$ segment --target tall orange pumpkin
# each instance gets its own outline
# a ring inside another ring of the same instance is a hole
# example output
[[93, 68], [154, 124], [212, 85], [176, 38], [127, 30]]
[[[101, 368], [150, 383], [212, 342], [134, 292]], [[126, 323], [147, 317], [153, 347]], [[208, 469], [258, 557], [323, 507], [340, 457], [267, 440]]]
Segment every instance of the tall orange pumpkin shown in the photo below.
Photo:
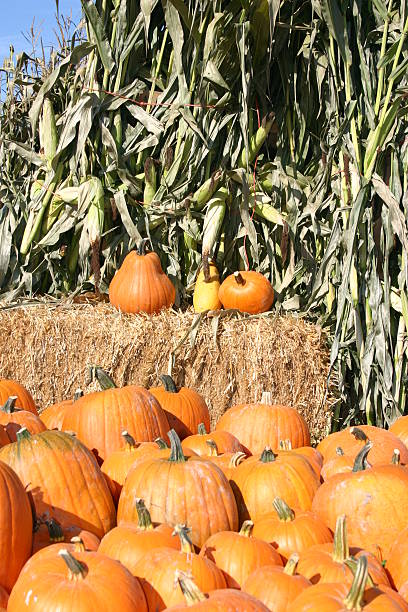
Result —
[[17, 474], [6, 464], [0, 461], [0, 581], [0, 585], [8, 591], [11, 590], [23, 566], [31, 554], [33, 522], [30, 502], [24, 487]]
[[170, 308], [175, 302], [175, 287], [162, 269], [158, 255], [153, 252], [146, 253], [146, 244], [147, 240], [143, 240], [137, 252], [132, 250], [125, 258], [121, 266], [112, 280], [109, 287], [109, 298], [112, 305], [126, 313], [136, 313], [145, 312], [149, 314], [157, 313], [164, 308]]
[[137, 386], [130, 385], [122, 388], [112, 388], [86, 395], [77, 400], [65, 414], [62, 426], [64, 430], [73, 431], [86, 446], [95, 452], [100, 459], [104, 460], [112, 453], [122, 449], [123, 445], [122, 431], [126, 429], [136, 442], [153, 441], [159, 437], [166, 437], [166, 433], [169, 429], [166, 415], [155, 397], [145, 389]]
[[0, 424], [4, 426], [10, 442], [15, 442], [17, 432], [21, 427], [25, 427], [33, 434], [39, 433], [46, 430], [46, 426], [42, 421], [39, 416], [29, 411], [16, 408], [15, 406], [17, 398], [16, 396], [8, 398], [6, 402], [0, 409]]
[[219, 291], [219, 298], [222, 304], [225, 309], [237, 309], [243, 312], [254, 314], [265, 312], [271, 308], [274, 298], [274, 291], [270, 282], [260, 273], [253, 271], [240, 271], [228, 276], [221, 285]]
[[61, 525], [65, 534], [75, 535], [83, 529], [90, 531], [101, 537], [115, 525], [115, 510], [112, 498], [103, 475], [92, 453], [75, 437], [59, 431], [46, 431], [32, 436], [25, 428], [17, 433], [17, 441], [0, 449], [0, 459], [14, 469], [32, 497], [37, 515], [42, 519], [55, 518]]
[[242, 445], [253, 454], [261, 453], [266, 446], [271, 447], [273, 451], [278, 451], [281, 440], [290, 440], [293, 449], [310, 445], [310, 435], [308, 427], [304, 419], [296, 409], [287, 406], [271, 404], [271, 393], [264, 393], [260, 403], [237, 405], [227, 410], [217, 423], [216, 430], [228, 431], [238, 438]]
[[167, 375], [161, 375], [161, 379], [163, 383], [163, 387], [151, 388], [150, 391], [156, 398], [166, 413], [170, 428], [175, 430], [180, 438], [180, 440], [197, 433], [199, 423], [204, 423], [205, 427], [210, 428], [210, 417], [207, 405], [203, 397], [193, 389], [182, 387], [178, 389], [173, 379]]
[[38, 415], [38, 413], [34, 400], [28, 390], [24, 388], [21, 384], [13, 380], [4, 379], [0, 379], [0, 405], [3, 405], [9, 397], [17, 396], [16, 407], [33, 413]]

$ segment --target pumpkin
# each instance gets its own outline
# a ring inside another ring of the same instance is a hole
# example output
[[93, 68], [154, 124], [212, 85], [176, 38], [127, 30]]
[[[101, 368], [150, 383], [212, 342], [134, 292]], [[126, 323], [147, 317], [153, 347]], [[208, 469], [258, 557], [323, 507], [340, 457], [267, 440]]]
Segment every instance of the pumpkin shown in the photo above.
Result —
[[175, 576], [185, 599], [185, 602], [167, 609], [170, 612], [192, 611], [197, 610], [204, 612], [221, 612], [228, 611], [235, 612], [239, 611], [252, 612], [268, 612], [269, 609], [260, 601], [256, 599], [251, 595], [235, 589], [224, 588], [219, 590], [212, 591], [206, 594], [202, 592], [188, 574], [176, 569]]
[[75, 432], [79, 439], [91, 450], [95, 449], [96, 455], [103, 460], [115, 451], [121, 450], [123, 445], [122, 431], [127, 430], [137, 442], [152, 441], [159, 437], [165, 437], [169, 428], [167, 418], [156, 398], [145, 389], [133, 385], [120, 388], [112, 388], [86, 395], [77, 400], [65, 414], [62, 429]]
[[55, 519], [51, 518], [52, 519], [39, 520], [35, 526], [33, 537], [32, 554], [35, 554], [39, 550], [58, 542], [65, 542], [65, 536], [60, 524]]
[[268, 514], [262, 519], [255, 523], [253, 532], [254, 536], [272, 544], [281, 556], [285, 563], [294, 552], [300, 553], [317, 544], [331, 543], [333, 539], [332, 533], [320, 518], [310, 511], [292, 510], [283, 499], [276, 497], [273, 501], [273, 505], [275, 512]]
[[10, 440], [6, 430], [4, 426], [2, 425], [0, 425], [0, 448], [10, 443]]
[[30, 503], [23, 484], [16, 473], [6, 464], [0, 461], [0, 582], [1, 586], [10, 591], [18, 577], [21, 569], [31, 554], [33, 521]]
[[399, 449], [402, 463], [408, 463], [408, 449], [402, 441], [389, 431], [377, 427], [366, 425], [348, 428], [336, 433], [331, 434], [325, 438], [318, 444], [317, 448], [323, 456], [326, 463], [337, 456], [337, 448], [341, 447], [345, 455], [350, 456], [354, 459], [363, 446], [370, 440], [373, 446], [368, 455], [368, 460], [371, 465], [385, 464], [391, 461], [394, 449]]
[[13, 468], [32, 497], [37, 516], [41, 519], [53, 518], [61, 524], [65, 534], [71, 536], [79, 533], [81, 529], [90, 530], [100, 538], [115, 525], [115, 510], [112, 498], [102, 473], [92, 453], [76, 438], [65, 433], [57, 431], [46, 431], [32, 436], [24, 427], [17, 435], [17, 441], [0, 449], [0, 459]]
[[0, 585], [0, 611], [4, 611], [4, 612], [8, 609], [7, 608], [9, 597], [9, 595], [7, 591]]
[[61, 549], [58, 553], [32, 562], [23, 569], [10, 595], [7, 612], [15, 612], [23, 610], [73, 610], [107, 612], [116, 609], [122, 612], [148, 612], [145, 598], [140, 583], [119, 563], [97, 552], [79, 552], [74, 555], [66, 549]]
[[230, 453], [243, 452], [244, 449], [239, 440], [233, 435], [226, 431], [217, 430], [211, 433], [207, 433], [207, 429], [204, 423], [200, 423], [198, 426], [198, 433], [185, 438], [182, 443], [183, 450], [189, 448], [201, 456], [208, 456], [209, 450], [208, 441], [211, 441], [215, 443], [217, 448], [217, 453]]
[[188, 525], [191, 529], [193, 543], [199, 547], [214, 533], [224, 530], [236, 530], [238, 526], [238, 515], [234, 495], [227, 479], [219, 468], [208, 461], [192, 457], [184, 457], [180, 441], [175, 431], [171, 430], [169, 434], [171, 442], [171, 453], [169, 458], [151, 458], [134, 466], [126, 479], [120, 496], [118, 508], [118, 524], [125, 522], [135, 522], [135, 512], [134, 501], [135, 495], [143, 498], [154, 522], [174, 524], [180, 523]]
[[344, 473], [352, 471], [354, 464], [354, 458], [350, 455], [345, 455], [343, 449], [340, 447], [336, 447], [336, 456], [325, 463], [324, 464], [321, 470], [321, 476], [324, 481], [339, 473]]
[[[323, 464], [323, 457], [320, 452], [316, 449], [310, 446], [305, 446], [303, 447], [299, 447], [295, 449], [295, 452], [304, 456], [308, 460], [316, 474], [320, 476]], [[290, 440], [281, 440], [279, 444], [279, 448], [280, 452], [285, 451], [292, 451], [293, 449], [292, 444]]]
[[399, 591], [404, 583], [408, 581], [408, 527], [398, 533], [393, 543], [387, 558], [386, 567], [387, 572], [390, 577], [392, 585]]
[[175, 571], [179, 570], [189, 572], [199, 588], [205, 591], [225, 588], [226, 582], [222, 571], [210, 560], [195, 553], [187, 528], [183, 525], [176, 525], [175, 530], [181, 541], [181, 550], [165, 547], [148, 550], [144, 554], [134, 566], [134, 574], [140, 578], [146, 598], [149, 610], [160, 611], [172, 605], [183, 602], [183, 593], [174, 586]]
[[338, 515], [347, 515], [348, 535], [350, 546], [358, 546], [374, 554], [382, 560], [387, 558], [390, 549], [399, 532], [408, 526], [408, 517], [406, 510], [408, 503], [408, 471], [400, 465], [378, 465], [368, 469], [364, 469], [364, 458], [371, 448], [371, 444], [366, 444], [356, 461], [352, 472], [335, 475], [320, 486], [316, 493], [311, 509], [334, 531]]
[[275, 612], [286, 612], [288, 606], [300, 593], [311, 586], [311, 582], [302, 576], [295, 574], [298, 560], [297, 554], [292, 554], [288, 560], [284, 568], [277, 566], [270, 565], [261, 567], [252, 572], [242, 586], [242, 590], [252, 595], [261, 601], [271, 610]]
[[205, 427], [209, 428], [210, 424], [210, 417], [208, 408], [203, 397], [193, 389], [182, 387], [178, 389], [173, 379], [167, 375], [161, 375], [161, 379], [163, 383], [163, 387], [151, 388], [150, 391], [156, 398], [165, 412], [169, 423], [170, 429], [174, 429], [181, 440], [196, 433], [200, 423], [204, 423]]
[[233, 471], [235, 467], [244, 460], [246, 459], [247, 455], [244, 453], [239, 452], [235, 453], [227, 452], [228, 453], [219, 454], [217, 445], [213, 439], [207, 439], [206, 443], [208, 450], [208, 455], [202, 457], [210, 461], [219, 467], [227, 477], [230, 480], [230, 475]]
[[48, 430], [55, 429], [61, 430], [64, 416], [66, 411], [69, 409], [76, 400], [83, 396], [83, 392], [81, 390], [77, 390], [74, 395], [73, 399], [69, 399], [63, 400], [50, 406], [46, 408], [42, 411], [40, 416], [42, 421], [45, 425]]
[[363, 555], [367, 558], [369, 575], [375, 584], [389, 586], [389, 581], [386, 573], [383, 567], [377, 558], [373, 555], [359, 548], [355, 548], [349, 549], [347, 538], [346, 520], [345, 516], [339, 516], [337, 520], [333, 544], [321, 544], [315, 545], [300, 553], [298, 567], [297, 566], [298, 573], [310, 580], [314, 584], [319, 582], [334, 583], [339, 582], [350, 585], [353, 580], [353, 572], [349, 565], [351, 558], [357, 559]]
[[113, 306], [125, 313], [136, 313], [145, 312], [149, 314], [157, 313], [164, 308], [170, 308], [175, 302], [175, 287], [163, 271], [158, 255], [153, 252], [146, 252], [146, 240], [142, 240], [137, 252], [132, 250], [125, 258], [121, 266], [110, 283], [109, 290], [109, 300]]
[[30, 433], [35, 434], [46, 430], [46, 427], [39, 416], [29, 411], [23, 410], [15, 407], [17, 398], [16, 396], [10, 397], [0, 409], [0, 424], [4, 426], [6, 432], [10, 442], [15, 442], [17, 431], [22, 427], [26, 427]]
[[220, 280], [218, 269], [213, 261], [209, 259], [207, 277], [206, 279], [204, 269], [201, 269], [198, 274], [195, 285], [193, 296], [193, 303], [194, 311], [197, 313], [203, 312], [209, 310], [219, 310], [222, 306], [219, 296]]
[[114, 528], [102, 538], [99, 549], [99, 552], [119, 561], [134, 575], [135, 567], [138, 561], [151, 549], [164, 547], [169, 548], [180, 549], [180, 540], [172, 535], [173, 529], [170, 525], [158, 524], [154, 525], [151, 520], [150, 514], [146, 508], [143, 500], [137, 498], [135, 501], [136, 509], [138, 516], [138, 523], [124, 523]]
[[[407, 581], [403, 583], [398, 591], [399, 594], [407, 603], [408, 601], [408, 581]], [[408, 609], [408, 603], [407, 604], [407, 611]]]
[[394, 422], [389, 428], [389, 432], [396, 436], [408, 447], [408, 416], [402, 416], [397, 419]]
[[398, 594], [393, 594], [385, 587], [366, 588], [368, 577], [368, 566], [366, 556], [361, 556], [358, 561], [353, 582], [351, 586], [344, 583], [319, 583], [303, 591], [287, 608], [287, 612], [308, 612], [314, 610], [334, 612], [348, 610], [364, 610], [364, 612], [403, 612], [405, 604], [398, 602]]
[[234, 493], [236, 494], [240, 523], [247, 519], [256, 522], [270, 513], [272, 503], [276, 496], [281, 495], [287, 502], [291, 506], [297, 507], [301, 510], [307, 510], [311, 508], [313, 498], [319, 486], [319, 480], [306, 458], [295, 453], [287, 452], [283, 455], [275, 455], [271, 449], [266, 447], [262, 454], [248, 458], [237, 467], [234, 473], [233, 481], [236, 486]]
[[281, 440], [290, 440], [293, 449], [310, 445], [310, 434], [305, 420], [296, 409], [281, 405], [271, 405], [271, 393], [263, 393], [260, 404], [245, 404], [232, 407], [225, 412], [216, 425], [216, 431], [220, 430], [229, 432], [237, 437], [246, 450], [253, 454], [261, 453], [267, 445], [277, 452]]
[[274, 301], [274, 291], [270, 282], [260, 273], [253, 271], [238, 271], [233, 274], [228, 276], [221, 285], [219, 291], [219, 298], [222, 304], [225, 309], [236, 309], [242, 312], [253, 314], [269, 311]]
[[211, 536], [206, 542], [201, 550], [200, 555], [210, 559], [223, 571], [228, 587], [233, 588], [241, 588], [242, 584], [255, 569], [267, 565], [282, 565], [282, 561], [279, 555], [272, 546], [261, 540], [252, 536], [253, 525], [252, 521], [245, 521], [243, 524], [239, 533], [228, 531], [219, 532]]
[[16, 381], [4, 379], [0, 379], [0, 405], [3, 405], [7, 401], [9, 397], [17, 397], [15, 407], [31, 412], [36, 415], [39, 415], [33, 399], [28, 390], [18, 383]]

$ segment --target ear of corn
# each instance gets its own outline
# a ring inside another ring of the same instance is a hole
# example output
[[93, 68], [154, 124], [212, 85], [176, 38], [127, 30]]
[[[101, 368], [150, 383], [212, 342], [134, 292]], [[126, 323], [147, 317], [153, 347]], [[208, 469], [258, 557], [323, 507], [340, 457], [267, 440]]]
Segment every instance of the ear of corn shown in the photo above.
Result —
[[43, 105], [43, 111], [39, 126], [40, 144], [49, 167], [56, 153], [58, 143], [58, 134], [55, 117], [52, 101], [47, 97], [45, 97]]
[[227, 188], [221, 187], [208, 202], [203, 227], [202, 256], [204, 279], [208, 282], [210, 278], [209, 265], [209, 256], [211, 251], [215, 245], [221, 230], [226, 210], [226, 202], [228, 195]]
[[249, 144], [249, 150], [243, 149], [240, 159], [240, 166], [245, 167], [253, 162], [256, 156], [259, 152], [262, 146], [265, 142], [271, 129], [274, 122], [274, 115], [275, 114], [271, 113], [263, 119], [262, 124], [251, 138]]
[[217, 189], [221, 179], [222, 175], [222, 171], [217, 171], [198, 188], [194, 194], [192, 200], [194, 204], [194, 208], [197, 210], [202, 210], [206, 204], [213, 195]]
[[98, 289], [100, 280], [100, 267], [99, 258], [100, 242], [104, 227], [105, 213], [105, 194], [103, 186], [99, 178], [93, 177], [88, 181], [90, 185], [92, 195], [90, 204], [87, 215], [86, 223], [91, 253], [91, 265], [94, 276], [95, 287]]
[[144, 165], [145, 185], [143, 195], [143, 201], [145, 205], [149, 204], [153, 201], [157, 188], [157, 176], [155, 164], [154, 160], [150, 157], [146, 159], [145, 166]]

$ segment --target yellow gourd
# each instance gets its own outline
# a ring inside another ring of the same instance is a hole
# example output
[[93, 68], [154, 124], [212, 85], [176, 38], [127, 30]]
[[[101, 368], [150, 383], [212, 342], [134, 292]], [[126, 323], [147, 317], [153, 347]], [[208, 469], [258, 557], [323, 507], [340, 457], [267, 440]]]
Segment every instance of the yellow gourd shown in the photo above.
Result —
[[205, 311], [206, 310], [219, 310], [222, 306], [218, 297], [218, 293], [220, 285], [220, 282], [218, 270], [215, 264], [211, 260], [209, 263], [209, 281], [205, 280], [203, 268], [200, 271], [196, 281], [193, 299], [194, 310], [196, 313]]

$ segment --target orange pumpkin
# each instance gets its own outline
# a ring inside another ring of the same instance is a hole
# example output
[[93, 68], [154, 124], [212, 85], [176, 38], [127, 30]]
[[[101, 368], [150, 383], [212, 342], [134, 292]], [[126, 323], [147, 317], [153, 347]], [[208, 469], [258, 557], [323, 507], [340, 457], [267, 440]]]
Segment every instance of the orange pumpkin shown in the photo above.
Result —
[[24, 427], [17, 435], [17, 441], [0, 449], [0, 459], [14, 469], [33, 499], [37, 516], [41, 519], [53, 518], [61, 524], [65, 534], [70, 537], [77, 534], [83, 529], [91, 531], [101, 537], [115, 525], [115, 510], [112, 498], [102, 473], [92, 453], [76, 438], [65, 433], [57, 431], [46, 431], [32, 436]]
[[[323, 464], [323, 457], [320, 452], [316, 449], [310, 446], [305, 446], [303, 447], [299, 447], [295, 449], [295, 452], [304, 456], [308, 460], [316, 474], [320, 476]], [[279, 446], [280, 452], [285, 451], [293, 451], [292, 445], [290, 440], [281, 440]]]
[[125, 522], [136, 522], [134, 501], [135, 495], [142, 496], [154, 522], [174, 524], [179, 523], [186, 524], [192, 529], [192, 540], [195, 545], [200, 546], [214, 533], [224, 530], [236, 530], [238, 526], [238, 517], [235, 499], [230, 484], [222, 472], [212, 463], [201, 458], [185, 457], [182, 450], [180, 441], [175, 431], [171, 430], [169, 434], [171, 441], [171, 454], [169, 458], [151, 458], [134, 466], [128, 476], [122, 490], [118, 507], [118, 524]]
[[196, 433], [200, 423], [204, 423], [205, 427], [210, 428], [210, 417], [207, 405], [203, 397], [193, 389], [182, 387], [178, 389], [173, 379], [167, 375], [161, 375], [161, 379], [163, 383], [163, 387], [151, 388], [150, 391], [156, 398], [166, 413], [170, 428], [175, 430], [180, 438], [183, 439]]
[[387, 572], [390, 577], [392, 585], [399, 591], [404, 583], [408, 581], [408, 527], [398, 533], [393, 543], [387, 558], [386, 567]]
[[397, 419], [394, 422], [390, 427], [389, 430], [392, 434], [396, 436], [408, 447], [408, 416], [402, 416]]
[[272, 546], [261, 540], [252, 536], [251, 534], [253, 527], [252, 521], [245, 521], [243, 524], [239, 533], [228, 531], [219, 532], [211, 536], [206, 542], [201, 550], [200, 555], [210, 559], [223, 571], [228, 587], [233, 588], [241, 588], [242, 584], [255, 569], [267, 565], [282, 565], [282, 561], [279, 555]]
[[185, 438], [182, 443], [183, 450], [189, 448], [201, 456], [208, 456], [209, 450], [208, 441], [211, 441], [215, 443], [217, 448], [217, 452], [222, 454], [229, 453], [243, 452], [244, 448], [236, 437], [227, 431], [218, 430], [211, 433], [207, 433], [207, 429], [203, 422], [198, 425], [198, 433]]
[[373, 553], [382, 560], [387, 558], [390, 549], [399, 532], [408, 526], [408, 517], [406, 510], [408, 503], [408, 469], [398, 465], [378, 465], [368, 469], [364, 469], [365, 454], [369, 452], [371, 445], [367, 443], [356, 461], [353, 472], [335, 475], [327, 481], [317, 490], [311, 509], [334, 531], [338, 515], [347, 515], [348, 535], [351, 546], [358, 546]]
[[305, 420], [296, 409], [287, 406], [271, 404], [271, 393], [264, 393], [260, 404], [246, 404], [234, 406], [226, 411], [216, 425], [216, 431], [222, 430], [229, 432], [238, 438], [243, 446], [253, 454], [261, 453], [267, 445], [277, 452], [281, 440], [290, 440], [293, 449], [310, 445], [310, 434]]
[[10, 440], [6, 430], [4, 426], [2, 425], [0, 425], [0, 448], [10, 443]]
[[10, 397], [0, 409], [0, 425], [4, 426], [10, 442], [15, 442], [17, 432], [21, 427], [25, 427], [33, 434], [39, 433], [46, 430], [46, 427], [39, 416], [29, 411], [19, 409], [15, 407], [17, 398], [15, 395], [14, 397]]
[[33, 399], [28, 390], [15, 381], [6, 379], [0, 379], [0, 405], [3, 405], [7, 401], [9, 397], [17, 396], [16, 407], [33, 413], [34, 414], [39, 415]]
[[63, 400], [50, 406], [46, 408], [42, 411], [40, 416], [42, 421], [49, 430], [54, 429], [61, 430], [64, 416], [66, 411], [72, 406], [74, 402], [84, 395], [81, 390], [77, 390], [73, 398], [74, 399], [69, 399]]
[[218, 449], [217, 445], [214, 440], [209, 439], [205, 442], [208, 448], [208, 454], [204, 458], [210, 461], [220, 468], [229, 480], [231, 475], [233, 472], [235, 467], [244, 460], [246, 459], [247, 455], [241, 452], [233, 453], [229, 452], [221, 454], [218, 453]]
[[272, 503], [276, 496], [281, 495], [289, 504], [302, 510], [307, 510], [311, 508], [313, 498], [319, 486], [319, 480], [306, 458], [295, 453], [286, 452], [282, 455], [275, 455], [270, 448], [266, 448], [262, 454], [248, 458], [236, 468], [233, 479], [236, 486], [234, 490], [237, 500], [240, 523], [249, 518], [255, 523], [270, 513]]
[[136, 313], [145, 312], [149, 314], [157, 313], [164, 308], [170, 308], [175, 302], [175, 287], [163, 271], [158, 255], [153, 252], [146, 253], [146, 240], [142, 240], [138, 252], [132, 251], [126, 256], [121, 266], [110, 283], [109, 290], [109, 298], [112, 305], [123, 312], [128, 313]]
[[65, 414], [62, 429], [75, 432], [79, 439], [91, 450], [95, 449], [98, 456], [104, 461], [112, 452], [121, 450], [123, 444], [122, 431], [127, 430], [137, 442], [152, 441], [159, 437], [166, 437], [166, 433], [169, 429], [166, 415], [154, 396], [145, 389], [137, 386], [126, 386], [122, 388], [112, 388], [86, 395], [77, 400]]
[[252, 595], [261, 601], [271, 610], [275, 612], [285, 612], [290, 604], [298, 595], [311, 586], [311, 582], [302, 576], [295, 574], [298, 558], [297, 554], [292, 554], [284, 568], [277, 566], [264, 566], [252, 572], [242, 586], [242, 590]]
[[122, 612], [148, 611], [145, 598], [139, 581], [135, 578], [118, 562], [97, 552], [79, 552], [74, 555], [66, 549], [62, 549], [56, 554], [33, 561], [23, 569], [10, 595], [8, 606], [8, 612], [27, 611], [67, 609], [65, 610], [81, 610], [81, 612], [107, 612], [116, 609]]
[[149, 610], [159, 611], [176, 604], [183, 602], [183, 596], [181, 591], [174, 587], [175, 570], [188, 571], [200, 589], [207, 591], [225, 588], [226, 582], [222, 571], [210, 560], [195, 553], [186, 527], [182, 525], [176, 525], [175, 530], [181, 541], [181, 551], [173, 548], [158, 548], [147, 551], [134, 566], [134, 574], [139, 577], [148, 603]]
[[31, 554], [33, 521], [30, 503], [24, 487], [17, 474], [6, 464], [0, 461], [0, 560], [0, 585], [10, 591], [18, 577], [21, 569]]
[[261, 274], [255, 271], [240, 271], [228, 276], [221, 285], [219, 291], [219, 298], [222, 304], [225, 309], [235, 309], [252, 314], [262, 313], [270, 310], [274, 300], [274, 291], [270, 282]]
[[264, 518], [255, 523], [253, 532], [254, 536], [272, 544], [281, 556], [285, 563], [294, 552], [300, 553], [317, 544], [331, 543], [333, 539], [332, 533], [320, 518], [313, 513], [309, 511], [292, 510], [283, 499], [278, 497], [273, 500], [274, 513], [267, 514]]
[[6, 612], [9, 598], [9, 595], [7, 591], [0, 585], [0, 611], [2, 611]]
[[328, 480], [330, 478], [336, 474], [342, 473], [346, 473], [352, 471], [354, 463], [354, 458], [350, 455], [345, 455], [343, 449], [340, 447], [336, 447], [336, 456], [325, 463], [324, 464], [321, 470], [321, 476], [324, 481]]

